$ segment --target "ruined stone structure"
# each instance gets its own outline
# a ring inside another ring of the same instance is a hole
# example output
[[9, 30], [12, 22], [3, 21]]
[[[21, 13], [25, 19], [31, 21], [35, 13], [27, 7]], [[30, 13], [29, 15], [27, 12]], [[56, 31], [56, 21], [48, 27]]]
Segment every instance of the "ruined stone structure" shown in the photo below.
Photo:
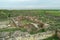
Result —
[[57, 32], [57, 36], [59, 37], [60, 40], [60, 28]]
[[[12, 27], [15, 27], [24, 28], [30, 31], [31, 31], [32, 27], [33, 28], [37, 29], [35, 30], [43, 28], [48, 28], [49, 24], [44, 23], [39, 20], [38, 19], [36, 16], [31, 17], [33, 16], [19, 16], [17, 17], [11, 18], [11, 23], [10, 23]], [[31, 21], [29, 24], [27, 21], [27, 24], [23, 24], [22, 22], [24, 20]]]
[[54, 31], [49, 31], [41, 33], [34, 34], [32, 35], [26, 32], [16, 31], [12, 32], [0, 32], [0, 40], [41, 40], [45, 39], [49, 37], [51, 37], [55, 34]]

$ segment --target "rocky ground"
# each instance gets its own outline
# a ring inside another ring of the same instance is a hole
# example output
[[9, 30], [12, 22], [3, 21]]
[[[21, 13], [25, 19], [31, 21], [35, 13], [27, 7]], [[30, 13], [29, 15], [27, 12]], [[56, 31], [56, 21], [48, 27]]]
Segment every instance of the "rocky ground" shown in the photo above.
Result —
[[0, 21], [0, 29], [5, 28], [9, 27], [8, 26], [9, 21]]
[[[34, 34], [32, 35], [27, 32], [23, 32], [19, 30], [18, 31], [14, 31], [6, 32], [0, 32], [0, 40], [42, 40], [46, 38], [50, 37], [54, 35], [54, 31], [49, 31], [40, 33]], [[8, 28], [12, 28], [7, 26], [10, 26], [8, 25], [9, 21], [2, 21], [4, 22], [0, 22], [0, 29]]]
[[54, 35], [54, 32], [53, 31], [49, 31], [41, 33], [34, 34], [32, 35], [27, 32], [16, 31], [13, 31], [9, 32], [0, 32], [0, 40], [40, 40], [44, 39], [48, 37], [50, 37]]

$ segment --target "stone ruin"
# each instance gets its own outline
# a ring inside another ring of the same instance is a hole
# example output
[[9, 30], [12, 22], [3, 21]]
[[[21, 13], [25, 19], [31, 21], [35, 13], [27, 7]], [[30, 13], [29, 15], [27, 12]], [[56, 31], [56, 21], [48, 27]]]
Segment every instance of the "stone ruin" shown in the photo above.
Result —
[[[38, 20], [38, 17], [34, 16], [19, 16], [17, 17], [11, 18], [11, 19], [10, 23], [11, 27], [18, 27], [16, 28], [20, 27], [18, 28], [24, 28], [28, 30], [29, 31], [31, 31], [32, 27], [34, 29], [37, 29], [33, 31], [37, 31], [43, 28], [48, 28], [49, 24], [43, 23], [42, 21]], [[26, 22], [28, 23], [24, 24], [22, 22], [24, 20], [31, 21], [30, 23]]]
[[58, 29], [57, 32], [57, 36], [60, 40], [60, 29]]

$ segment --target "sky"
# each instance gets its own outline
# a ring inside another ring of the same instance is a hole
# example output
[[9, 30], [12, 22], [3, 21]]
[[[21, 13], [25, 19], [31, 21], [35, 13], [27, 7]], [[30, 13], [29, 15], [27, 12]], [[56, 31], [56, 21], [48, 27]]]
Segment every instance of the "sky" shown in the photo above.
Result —
[[60, 9], [60, 0], [0, 0], [0, 9]]

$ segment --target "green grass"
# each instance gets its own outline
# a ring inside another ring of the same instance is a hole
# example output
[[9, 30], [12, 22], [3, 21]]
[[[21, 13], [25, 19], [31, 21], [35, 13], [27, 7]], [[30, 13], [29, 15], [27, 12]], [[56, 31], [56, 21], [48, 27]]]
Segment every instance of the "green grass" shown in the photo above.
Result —
[[9, 32], [13, 31], [20, 30], [20, 28], [12, 28], [6, 29], [8, 28], [4, 29], [0, 29], [0, 32]]
[[26, 29], [22, 28], [8, 28], [10, 29], [6, 28], [4, 29], [0, 29], [0, 32], [7, 32], [16, 31], [20, 31], [18, 30], [25, 32], [26, 32]]
[[54, 36], [53, 37], [49, 37], [49, 38], [43, 40], [60, 40], [58, 37]]
[[31, 22], [32, 21], [28, 20], [25, 19], [21, 21], [23, 25], [24, 24], [31, 23]]
[[[42, 22], [47, 22], [46, 18], [47, 19], [47, 17], [45, 17], [46, 12], [47, 13], [50, 14], [54, 16], [60, 16], [60, 10], [0, 10], [0, 16], [1, 14], [0, 19], [0, 20], [4, 20], [3, 21], [7, 19], [7, 16], [10, 17], [23, 16], [39, 16], [39, 19], [42, 20], [44, 21]], [[15, 29], [1, 29], [0, 31], [9, 31], [20, 30], [19, 28]], [[21, 22], [25, 24], [28, 23], [26, 22], [30, 23], [30, 21], [24, 20]], [[52, 21], [53, 20], [54, 22], [54, 19], [52, 17], [52, 20], [50, 19], [49, 17], [49, 21]], [[45, 18], [40, 18], [41, 16]], [[56, 27], [55, 25], [54, 27]], [[3, 12], [3, 13], [2, 14], [2, 12]], [[60, 23], [60, 22], [59, 21], [59, 23]], [[59, 26], [60, 26], [60, 25], [59, 24]]]
[[56, 11], [58, 10], [0, 10], [0, 18], [7, 18], [7, 16], [10, 17], [15, 17], [20, 15], [24, 16], [28, 16], [26, 15], [31, 16], [44, 16], [45, 12], [46, 13], [56, 16], [60, 16], [60, 10]]
[[60, 16], [60, 11], [46, 11], [46, 13], [56, 16]]

